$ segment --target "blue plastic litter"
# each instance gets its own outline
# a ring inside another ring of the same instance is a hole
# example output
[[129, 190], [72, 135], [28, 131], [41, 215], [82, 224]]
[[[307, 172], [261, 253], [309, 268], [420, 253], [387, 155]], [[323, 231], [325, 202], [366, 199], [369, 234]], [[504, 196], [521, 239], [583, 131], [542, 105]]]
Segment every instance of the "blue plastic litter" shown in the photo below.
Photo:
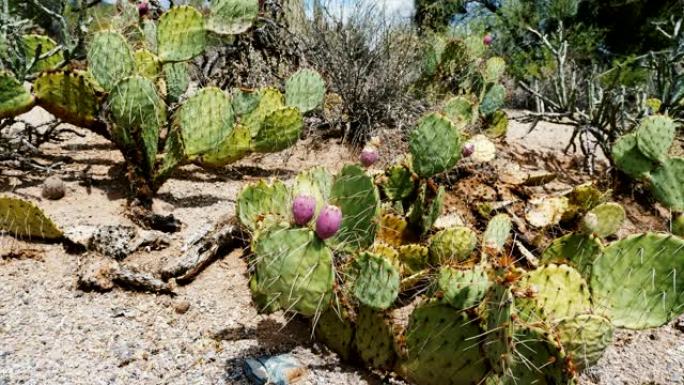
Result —
[[284, 354], [276, 356], [265, 356], [257, 358], [248, 358], [245, 360], [244, 369], [245, 374], [251, 381], [257, 385], [288, 385], [293, 384], [304, 378], [307, 372], [306, 368], [304, 368], [300, 361], [290, 354]]

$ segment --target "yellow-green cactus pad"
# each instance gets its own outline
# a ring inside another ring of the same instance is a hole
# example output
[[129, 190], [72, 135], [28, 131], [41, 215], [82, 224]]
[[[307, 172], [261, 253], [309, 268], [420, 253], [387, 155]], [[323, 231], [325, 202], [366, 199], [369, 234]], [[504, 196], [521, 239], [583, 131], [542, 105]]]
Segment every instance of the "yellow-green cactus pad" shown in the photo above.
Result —
[[509, 121], [507, 114], [503, 111], [499, 110], [494, 113], [489, 120], [489, 124], [485, 132], [486, 135], [491, 138], [498, 138], [505, 137], [508, 129]]
[[205, 23], [202, 14], [194, 8], [189, 6], [179, 6], [171, 9], [163, 14], [159, 20], [157, 27], [157, 54], [163, 62], [177, 62], [189, 60], [200, 54], [204, 50], [206, 43]]
[[504, 59], [500, 57], [490, 57], [485, 63], [481, 73], [485, 83], [498, 83], [502, 77], [505, 71], [506, 67], [506, 63]]
[[632, 177], [637, 179], [642, 178], [656, 167], [656, 163], [643, 154], [637, 145], [637, 137], [635, 133], [631, 133], [621, 137], [614, 143], [611, 151], [611, 155], [616, 166], [623, 172]]
[[99, 85], [107, 91], [112, 90], [119, 81], [133, 74], [136, 68], [135, 61], [132, 50], [123, 35], [114, 31], [103, 31], [95, 33], [90, 43], [87, 57], [89, 70]]
[[471, 123], [475, 112], [475, 107], [477, 104], [473, 99], [471, 95], [466, 96], [457, 96], [450, 99], [446, 102], [443, 108], [444, 115], [457, 126]]
[[384, 310], [390, 307], [394, 302], [399, 294], [400, 278], [400, 273], [390, 260], [382, 256], [364, 252], [355, 259], [354, 263], [357, 273], [354, 279], [353, 287], [352, 291], [356, 299], [362, 304], [376, 310]]
[[360, 306], [357, 317], [355, 339], [354, 343], [357, 354], [362, 361], [371, 367], [382, 370], [391, 370], [397, 358], [395, 347], [395, 332], [390, 317], [385, 313], [376, 311], [364, 306]]
[[490, 281], [484, 268], [478, 265], [473, 268], [463, 270], [449, 267], [444, 267], [439, 270], [437, 282], [437, 288], [443, 295], [442, 300], [458, 310], [470, 308], [478, 305], [484, 298], [490, 285]]
[[207, 29], [212, 32], [217, 34], [228, 35], [240, 34], [248, 30], [256, 19], [259, 12], [259, 0], [216, 0], [211, 2], [210, 14], [207, 23]]
[[678, 157], [673, 157], [667, 159], [655, 170], [650, 174], [651, 187], [657, 199], [666, 206], [675, 211], [684, 211], [684, 158]]
[[34, 83], [34, 91], [38, 104], [46, 110], [64, 121], [77, 126], [87, 127], [98, 121], [98, 115], [103, 95], [96, 88], [89, 76], [81, 72], [69, 72], [60, 71], [44, 73], [38, 77]]
[[546, 328], [538, 326], [521, 326], [516, 329], [514, 339], [515, 343], [514, 347], [515, 351], [513, 364], [501, 377], [503, 385], [518, 385], [527, 384], [550, 385], [571, 384], [573, 375], [565, 366], [566, 356], [561, 345]]
[[[268, 115], [275, 111], [285, 107], [285, 97], [277, 89], [271, 88], [266, 88], [261, 90], [257, 93], [258, 101], [256, 106], [239, 106], [241, 111], [244, 108], [251, 107], [248, 112], [240, 112], [240, 122], [249, 128], [251, 133], [252, 137], [256, 136], [261, 128], [261, 126]], [[250, 101], [253, 103], [253, 98], [245, 99], [241, 98], [236, 98], [236, 101]]]
[[38, 207], [33, 203], [29, 201], [14, 197], [5, 196], [0, 198], [0, 230], [4, 231], [19, 238], [36, 238], [50, 240], [60, 239], [64, 234], [51, 219]]
[[555, 327], [561, 343], [567, 355], [573, 361], [575, 369], [581, 371], [596, 364], [602, 356], [606, 348], [612, 344], [614, 327], [609, 320], [602, 316], [590, 314], [582, 314], [572, 317], [564, 318], [557, 322]]
[[342, 309], [338, 310], [333, 307], [322, 313], [314, 327], [315, 337], [322, 342], [332, 350], [338, 354], [345, 360], [350, 360], [353, 351], [353, 347], [355, 326], [346, 311]]
[[378, 225], [376, 219], [380, 211], [380, 202], [379, 193], [372, 179], [363, 169], [355, 165], [346, 165], [335, 178], [331, 192], [331, 203], [339, 207], [342, 212], [342, 221], [340, 229], [335, 237], [331, 239], [335, 244], [348, 250], [354, 250], [370, 246], [374, 240]]
[[237, 161], [243, 158], [247, 155], [251, 153], [251, 135], [248, 128], [240, 124], [236, 124], [233, 128], [232, 132], [214, 148], [205, 153], [200, 157], [199, 162], [202, 166], [213, 167], [222, 167]]
[[57, 43], [48, 36], [33, 34], [22, 35], [22, 42], [24, 53], [28, 63], [35, 61], [31, 68], [31, 72], [36, 73], [56, 69], [64, 60], [61, 50], [58, 50], [51, 55], [43, 59], [39, 59], [40, 57], [48, 54], [57, 48]]
[[676, 128], [675, 123], [672, 118], [662, 115], [653, 115], [643, 119], [636, 131], [637, 144], [640, 151], [649, 158], [654, 161], [664, 161], [667, 157], [669, 149], [672, 145], [676, 132]]
[[597, 206], [587, 213], [582, 220], [582, 226], [585, 232], [601, 237], [606, 237], [615, 234], [621, 227], [625, 219], [625, 213], [624, 209], [619, 203], [609, 202]]
[[291, 199], [290, 194], [286, 186], [281, 181], [274, 181], [271, 185], [262, 180], [257, 183], [246, 185], [238, 196], [236, 207], [237, 215], [243, 226], [252, 231], [256, 231], [262, 221], [269, 216], [274, 216], [280, 219], [289, 220], [291, 209], [290, 203]]
[[552, 263], [559, 264], [568, 264], [578, 270], [585, 279], [589, 280], [591, 275], [591, 269], [595, 260], [600, 256], [603, 251], [603, 245], [598, 238], [589, 234], [571, 233], [554, 240], [543, 253], [541, 257], [541, 263], [546, 264]]
[[274, 111], [268, 114], [263, 121], [259, 130], [253, 138], [252, 143], [252, 149], [256, 152], [264, 153], [281, 151], [294, 145], [300, 137], [303, 126], [303, 118], [298, 108], [286, 107]]
[[470, 255], [477, 245], [478, 240], [474, 231], [466, 227], [455, 227], [442, 230], [431, 237], [429, 247], [431, 264], [435, 266], [440, 266], [449, 263], [459, 263], [467, 261]]
[[9, 71], [0, 71], [0, 118], [12, 117], [27, 112], [32, 109], [35, 104], [35, 101], [33, 97], [15, 77]]
[[287, 105], [298, 108], [304, 114], [321, 106], [325, 98], [326, 89], [324, 81], [319, 73], [311, 69], [303, 69], [298, 71], [287, 80], [285, 88], [285, 93]]
[[190, 83], [190, 76], [187, 62], [179, 62], [177, 63], [167, 63], [162, 66], [162, 70], [167, 87], [168, 96], [171, 102], [176, 102], [184, 95], [188, 88]]
[[161, 63], [158, 57], [154, 53], [149, 50], [145, 49], [140, 49], [134, 52], [134, 56], [137, 72], [140, 75], [152, 79], [156, 79], [160, 75], [161, 69]]

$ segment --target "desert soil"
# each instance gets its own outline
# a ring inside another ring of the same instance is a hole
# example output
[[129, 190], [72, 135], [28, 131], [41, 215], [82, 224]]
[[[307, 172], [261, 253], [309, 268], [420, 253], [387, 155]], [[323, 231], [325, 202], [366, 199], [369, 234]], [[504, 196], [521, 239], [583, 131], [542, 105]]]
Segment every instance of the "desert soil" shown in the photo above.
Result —
[[[244, 358], [281, 353], [293, 353], [311, 371], [302, 384], [378, 384], [399, 382], [342, 363], [337, 356], [311, 340], [308, 325], [302, 321], [285, 319], [282, 314], [259, 315], [252, 304], [247, 279], [247, 265], [239, 250], [223, 257], [204, 271], [189, 285], [176, 287], [176, 296], [148, 294], [116, 289], [106, 293], [85, 292], [77, 288], [76, 277], [80, 266], [88, 263], [88, 254], [70, 254], [59, 244], [26, 243], [0, 234], [0, 384], [249, 384], [242, 371]], [[183, 224], [183, 229], [172, 236], [171, 246], [161, 250], [140, 250], [126, 259], [124, 264], [148, 271], [155, 271], [179, 258], [181, 244], [199, 228], [210, 225], [220, 217], [234, 214], [234, 199], [244, 183], [262, 177], [287, 179], [300, 170], [319, 165], [336, 170], [346, 161], [353, 161], [355, 156], [349, 149], [332, 141], [304, 141], [285, 153], [251, 158], [224, 170], [209, 172], [193, 166], [183, 167], [161, 190], [155, 206], [160, 210], [173, 213]], [[86, 137], [70, 136], [65, 142], [44, 146], [46, 155], [35, 160], [46, 165], [61, 162], [54, 172], [66, 180], [67, 195], [59, 201], [43, 200], [40, 193], [44, 175], [29, 175], [10, 170], [0, 170], [0, 193], [17, 195], [37, 202], [63, 228], [85, 225], [133, 224], [125, 217], [125, 179], [120, 155], [103, 139], [80, 130]], [[684, 384], [684, 333], [674, 323], [662, 328], [638, 332], [620, 331], [598, 366], [582, 376], [581, 384], [607, 385]], [[509, 142], [542, 151], [558, 151], [558, 145], [570, 135], [567, 127], [545, 125], [526, 137], [527, 126], [511, 123]], [[547, 140], [549, 130], [555, 133], [552, 141]], [[32, 119], [45, 118], [33, 112]]]

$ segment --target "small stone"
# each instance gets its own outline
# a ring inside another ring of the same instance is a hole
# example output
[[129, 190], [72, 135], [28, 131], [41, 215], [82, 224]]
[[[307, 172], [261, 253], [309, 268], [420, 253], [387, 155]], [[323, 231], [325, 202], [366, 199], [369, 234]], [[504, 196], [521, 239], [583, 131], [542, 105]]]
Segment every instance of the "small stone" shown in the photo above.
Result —
[[42, 192], [42, 196], [47, 199], [54, 200], [59, 200], [65, 196], [65, 186], [63, 181], [57, 176], [51, 176], [46, 179], [43, 184]]
[[190, 307], [190, 303], [186, 300], [181, 300], [174, 305], [174, 309], [176, 313], [180, 314], [184, 314], [188, 311]]

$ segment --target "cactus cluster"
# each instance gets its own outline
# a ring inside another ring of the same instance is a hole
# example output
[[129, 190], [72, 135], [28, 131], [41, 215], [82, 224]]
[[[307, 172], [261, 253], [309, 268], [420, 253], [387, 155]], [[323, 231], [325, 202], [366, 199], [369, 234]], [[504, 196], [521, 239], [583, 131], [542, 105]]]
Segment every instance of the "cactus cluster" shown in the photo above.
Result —
[[672, 118], [662, 115], [652, 115], [643, 119], [635, 131], [619, 138], [613, 145], [611, 153], [614, 165], [630, 177], [647, 182], [658, 201], [675, 211], [684, 211], [684, 158], [669, 155], [677, 130], [677, 125]]
[[[272, 87], [252, 91], [237, 89], [229, 93], [211, 86], [189, 94], [190, 75], [187, 62], [203, 52], [209, 41], [216, 35], [230, 35], [245, 32], [257, 17], [259, 5], [257, 0], [224, 0], [212, 2], [207, 17], [191, 6], [176, 6], [163, 13], [156, 21], [130, 7], [124, 7], [124, 13], [111, 23], [110, 28], [94, 32], [87, 48], [87, 71], [71, 69], [53, 70], [62, 60], [58, 54], [41, 60], [32, 67], [39, 72], [30, 92], [9, 72], [0, 72], [0, 117], [15, 116], [39, 105], [65, 122], [88, 128], [93, 128], [111, 138], [124, 155], [137, 197], [146, 202], [178, 166], [190, 162], [206, 167], [219, 167], [236, 161], [253, 152], [277, 152], [292, 146], [299, 138], [303, 125], [303, 115], [321, 106], [325, 96], [325, 85], [320, 75], [313, 70], [303, 69], [292, 75], [284, 85], [285, 94]], [[25, 37], [27, 50], [39, 45], [44, 50], [56, 45], [48, 39], [40, 36], [29, 35]]]

